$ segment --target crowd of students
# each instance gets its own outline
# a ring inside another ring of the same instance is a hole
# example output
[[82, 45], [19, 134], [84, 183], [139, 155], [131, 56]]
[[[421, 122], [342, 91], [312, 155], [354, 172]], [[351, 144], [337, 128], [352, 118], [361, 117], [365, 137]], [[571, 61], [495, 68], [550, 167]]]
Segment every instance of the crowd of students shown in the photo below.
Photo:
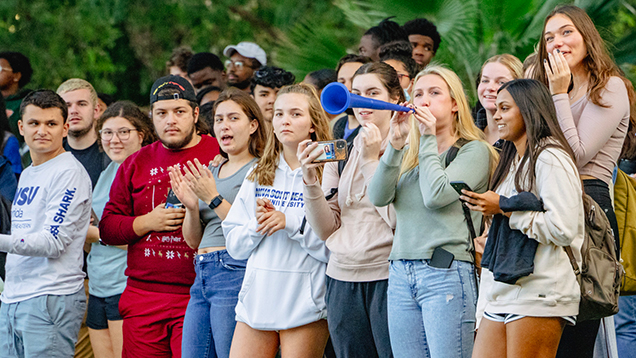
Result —
[[[95, 357], [389, 357], [593, 357], [595, 350], [628, 358], [636, 353], [636, 321], [633, 296], [621, 297], [615, 335], [612, 319], [579, 321], [580, 287], [564, 247], [570, 247], [580, 265], [584, 230], [583, 193], [593, 198], [607, 215], [619, 248], [618, 228], [611, 198], [612, 174], [620, 159], [625, 169], [634, 159], [636, 99], [633, 86], [616, 66], [589, 16], [577, 6], [559, 6], [546, 17], [536, 52], [523, 62], [510, 54], [497, 54], [483, 64], [477, 82], [478, 104], [471, 110], [461, 80], [449, 67], [431, 61], [442, 41], [433, 23], [417, 18], [401, 26], [387, 19], [364, 33], [357, 54], [345, 55], [334, 69], [316, 69], [297, 84], [294, 74], [267, 64], [267, 55], [256, 43], [244, 42], [224, 48], [225, 63], [216, 55], [177, 48], [166, 65], [169, 75], [157, 79], [150, 90], [150, 115], [133, 103], [99, 96], [88, 81], [72, 78], [53, 90], [25, 91], [31, 72], [27, 57], [14, 52], [0, 52], [0, 128], [4, 162], [0, 162], [1, 209], [11, 207], [0, 221], [0, 251], [7, 252], [0, 310], [0, 357], [73, 357], [79, 332], [85, 324]], [[320, 93], [327, 84], [338, 81], [356, 95], [408, 107], [407, 113], [354, 107], [341, 115], [329, 115], [321, 108]], [[349, 151], [346, 161], [317, 162], [324, 153], [317, 142], [343, 138]], [[596, 345], [598, 333], [610, 331], [609, 346]]]

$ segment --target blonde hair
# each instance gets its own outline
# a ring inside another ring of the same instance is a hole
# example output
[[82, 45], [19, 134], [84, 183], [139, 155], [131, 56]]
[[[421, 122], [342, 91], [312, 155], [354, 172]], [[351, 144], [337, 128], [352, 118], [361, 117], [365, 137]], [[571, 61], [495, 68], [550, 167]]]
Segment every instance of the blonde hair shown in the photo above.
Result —
[[523, 78], [524, 70], [522, 62], [516, 57], [510, 54], [499, 54], [491, 57], [485, 61], [480, 70], [478, 80], [481, 81], [481, 77], [484, 69], [487, 64], [492, 63], [499, 63], [505, 66], [510, 72], [513, 78], [516, 79]]
[[[414, 83], [417, 83], [420, 78], [427, 75], [436, 75], [443, 79], [448, 86], [451, 98], [456, 102], [458, 110], [454, 115], [451, 129], [453, 137], [462, 138], [468, 141], [480, 141], [487, 145], [490, 151], [489, 172], [491, 176], [497, 165], [498, 155], [495, 149], [485, 141], [484, 133], [474, 124], [469, 105], [465, 96], [463, 87], [460, 79], [453, 71], [441, 65], [429, 65], [415, 77]], [[411, 127], [408, 140], [409, 145], [403, 158], [401, 169], [401, 175], [415, 168], [419, 163], [419, 147], [421, 134], [416, 120], [410, 115]]]
[[[318, 98], [317, 93], [313, 87], [303, 83], [281, 87], [277, 95], [277, 100], [282, 95], [291, 93], [302, 94], [307, 98], [309, 114], [314, 132], [310, 135], [312, 141], [325, 141], [331, 139], [331, 134], [329, 128], [329, 119], [322, 107]], [[248, 175], [247, 179], [251, 181], [257, 181], [259, 185], [268, 186], [273, 185], [276, 169], [279, 163], [279, 157], [283, 150], [283, 145], [271, 131], [266, 141], [265, 148], [261, 157], [258, 161], [254, 170]], [[322, 166], [317, 168], [318, 176], [318, 180], [321, 181], [323, 168]]]
[[87, 81], [82, 79], [77, 78], [73, 78], [64, 82], [58, 87], [56, 91], [58, 95], [81, 89], [88, 89], [90, 93], [90, 98], [94, 108], [96, 107], [98, 102], [98, 97], [96, 92], [93, 86]]

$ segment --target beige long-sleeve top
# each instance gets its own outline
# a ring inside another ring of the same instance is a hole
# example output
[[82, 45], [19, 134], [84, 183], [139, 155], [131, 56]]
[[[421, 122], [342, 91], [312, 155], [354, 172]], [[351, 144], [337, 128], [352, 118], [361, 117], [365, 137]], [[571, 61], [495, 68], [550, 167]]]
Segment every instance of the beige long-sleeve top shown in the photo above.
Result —
[[570, 146], [574, 152], [577, 166], [581, 175], [588, 175], [600, 179], [606, 183], [610, 184], [614, 167], [619, 157], [628, 127], [630, 112], [630, 105], [627, 90], [622, 79], [618, 77], [611, 77], [608, 81], [602, 94], [601, 103], [608, 107], [603, 107], [593, 104], [587, 95], [571, 104], [567, 94], [554, 95], [553, 98], [560, 126]]

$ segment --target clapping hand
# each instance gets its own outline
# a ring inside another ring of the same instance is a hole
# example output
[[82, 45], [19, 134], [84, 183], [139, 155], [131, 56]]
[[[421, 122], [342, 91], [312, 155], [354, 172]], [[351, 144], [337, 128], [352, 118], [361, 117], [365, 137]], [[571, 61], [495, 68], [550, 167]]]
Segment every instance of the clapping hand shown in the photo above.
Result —
[[285, 228], [286, 224], [286, 219], [284, 213], [277, 211], [269, 199], [257, 198], [256, 201], [257, 206], [256, 209], [256, 218], [259, 225], [256, 231], [260, 234], [270, 236], [277, 231]]

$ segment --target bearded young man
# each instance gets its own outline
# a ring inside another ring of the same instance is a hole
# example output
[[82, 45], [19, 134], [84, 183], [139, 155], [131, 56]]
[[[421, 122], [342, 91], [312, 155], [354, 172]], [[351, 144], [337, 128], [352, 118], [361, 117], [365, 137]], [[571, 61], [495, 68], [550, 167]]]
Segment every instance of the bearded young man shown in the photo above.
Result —
[[100, 113], [97, 93], [91, 84], [83, 79], [74, 78], [66, 81], [59, 86], [56, 92], [63, 98], [68, 107], [68, 115], [67, 122], [69, 125], [68, 135], [64, 143], [64, 149], [71, 152], [84, 167], [89, 174], [93, 189], [101, 173], [108, 165], [111, 161], [105, 152], [101, 151], [97, 142], [98, 136], [95, 130], [96, 119]]
[[109, 245], [128, 245], [128, 266], [125, 273], [128, 277], [127, 286], [120, 299], [119, 307], [123, 322], [123, 357], [181, 357], [182, 325], [189, 298], [189, 291], [195, 277], [193, 261], [196, 250], [189, 248], [182, 236], [181, 226], [185, 213], [184, 208], [166, 208], [166, 198], [170, 188], [168, 167], [183, 168], [187, 162], [196, 159], [206, 164], [220, 152], [216, 139], [204, 134], [205, 123], [199, 120], [199, 112], [193, 87], [185, 78], [170, 75], [159, 79], [152, 86], [150, 100], [153, 123], [160, 140], [142, 148], [127, 159], [121, 166], [111, 187], [110, 200], [106, 205], [99, 226], [102, 242]]

